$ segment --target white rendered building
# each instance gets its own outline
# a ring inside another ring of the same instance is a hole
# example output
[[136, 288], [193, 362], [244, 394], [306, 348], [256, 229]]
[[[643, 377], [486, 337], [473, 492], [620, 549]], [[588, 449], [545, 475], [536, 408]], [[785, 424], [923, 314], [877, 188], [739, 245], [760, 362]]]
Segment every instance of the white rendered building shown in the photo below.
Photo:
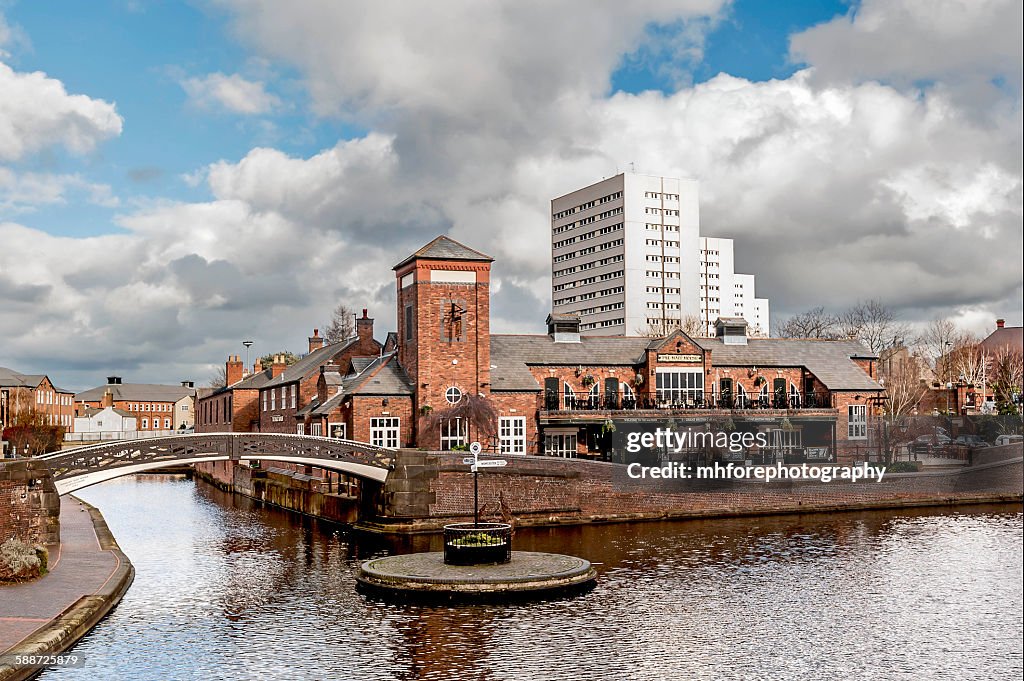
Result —
[[754, 276], [733, 273], [732, 240], [700, 237], [697, 181], [692, 180], [623, 173], [552, 200], [552, 292], [554, 313], [579, 313], [582, 333], [590, 335], [634, 335], [696, 324], [699, 334], [714, 335], [714, 321], [720, 316], [741, 316], [747, 319], [752, 332], [768, 333], [768, 300], [754, 298]]

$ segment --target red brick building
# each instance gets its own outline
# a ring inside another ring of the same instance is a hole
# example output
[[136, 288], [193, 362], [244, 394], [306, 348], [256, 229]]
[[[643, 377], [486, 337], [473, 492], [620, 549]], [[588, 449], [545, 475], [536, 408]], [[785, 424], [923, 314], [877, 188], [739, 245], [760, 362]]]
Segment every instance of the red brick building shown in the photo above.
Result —
[[31, 410], [41, 414], [49, 425], [61, 427], [67, 432], [72, 430], [74, 417], [73, 392], [56, 387], [48, 376], [25, 374], [0, 366], [0, 433], [13, 422], [18, 413]]
[[328, 345], [316, 328], [308, 339], [308, 353], [293, 364], [287, 365], [282, 356], [275, 356], [269, 368], [254, 365], [252, 373], [245, 375], [243, 365], [237, 355], [229, 356], [225, 366], [226, 386], [201, 395], [197, 402], [196, 432], [266, 432], [320, 435], [312, 427], [306, 432], [304, 420], [295, 416], [306, 408], [318, 392], [317, 384], [323, 366], [346, 364], [354, 357], [375, 358], [381, 354], [382, 346], [373, 337], [373, 321], [363, 309], [363, 316], [356, 320], [356, 336]]
[[[293, 412], [306, 433], [322, 433], [389, 446], [458, 448], [481, 436], [463, 418], [436, 421], [466, 394], [485, 396], [498, 412], [497, 434], [488, 442], [493, 450], [508, 454], [545, 454], [571, 457], [608, 455], [610, 419], [656, 422], [667, 419], [702, 427], [714, 421], [741, 421], [770, 432], [773, 458], [796, 453], [811, 460], [838, 460], [862, 453], [870, 447], [874, 410], [883, 388], [875, 381], [876, 358], [852, 341], [749, 338], [743, 318], [718, 319], [715, 338], [693, 338], [679, 331], [666, 338], [580, 336], [580, 319], [565, 315], [549, 315], [547, 335], [491, 335], [489, 324], [490, 271], [492, 258], [445, 237], [439, 237], [395, 266], [398, 331], [379, 357], [371, 361], [355, 356], [320, 366], [308, 405]], [[285, 392], [289, 413], [281, 422], [286, 431], [291, 407], [290, 392]]]
[[77, 415], [83, 415], [87, 409], [110, 407], [126, 412], [136, 418], [139, 436], [172, 434], [180, 430], [193, 427], [196, 390], [192, 381], [183, 381], [178, 385], [124, 383], [120, 376], [107, 377], [107, 384], [75, 394], [74, 398]]

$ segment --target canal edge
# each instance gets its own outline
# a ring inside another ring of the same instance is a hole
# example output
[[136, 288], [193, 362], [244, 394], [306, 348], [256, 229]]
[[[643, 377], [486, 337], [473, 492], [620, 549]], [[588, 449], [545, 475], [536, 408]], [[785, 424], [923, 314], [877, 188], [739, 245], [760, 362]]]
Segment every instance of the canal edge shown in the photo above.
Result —
[[[134, 580], [135, 572], [134, 566], [118, 545], [99, 509], [69, 494], [67, 499], [80, 503], [88, 512], [101, 549], [112, 553], [117, 561], [117, 566], [100, 588], [92, 594], [80, 598], [48, 622], [7, 650], [1, 652], [6, 656], [16, 655], [35, 656], [59, 655], [69, 649], [100, 623], [120, 602]], [[20, 681], [38, 676], [44, 669], [31, 667], [17, 668], [5, 665], [0, 668], [0, 681]]]

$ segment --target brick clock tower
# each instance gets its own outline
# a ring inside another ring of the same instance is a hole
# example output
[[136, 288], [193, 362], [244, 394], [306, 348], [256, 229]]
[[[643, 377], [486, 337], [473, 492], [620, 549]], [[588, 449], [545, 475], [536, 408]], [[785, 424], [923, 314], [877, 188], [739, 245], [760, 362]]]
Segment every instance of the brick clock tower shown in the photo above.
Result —
[[[490, 394], [489, 276], [492, 258], [444, 236], [440, 236], [395, 266], [398, 308], [398, 358], [415, 386], [413, 410], [415, 422], [426, 411], [450, 408], [465, 393]], [[466, 424], [456, 424], [449, 428], [442, 426], [440, 433], [416, 433], [416, 442], [421, 446], [434, 447], [442, 436], [452, 438], [447, 445], [469, 436]]]

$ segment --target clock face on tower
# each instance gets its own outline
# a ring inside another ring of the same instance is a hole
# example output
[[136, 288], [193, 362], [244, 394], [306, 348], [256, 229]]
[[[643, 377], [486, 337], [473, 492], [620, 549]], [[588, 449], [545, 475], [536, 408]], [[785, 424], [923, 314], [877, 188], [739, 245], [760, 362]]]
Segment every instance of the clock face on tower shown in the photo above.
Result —
[[440, 340], [444, 342], [461, 342], [465, 340], [465, 318], [467, 311], [465, 301], [458, 299], [443, 299], [441, 303], [441, 327]]

